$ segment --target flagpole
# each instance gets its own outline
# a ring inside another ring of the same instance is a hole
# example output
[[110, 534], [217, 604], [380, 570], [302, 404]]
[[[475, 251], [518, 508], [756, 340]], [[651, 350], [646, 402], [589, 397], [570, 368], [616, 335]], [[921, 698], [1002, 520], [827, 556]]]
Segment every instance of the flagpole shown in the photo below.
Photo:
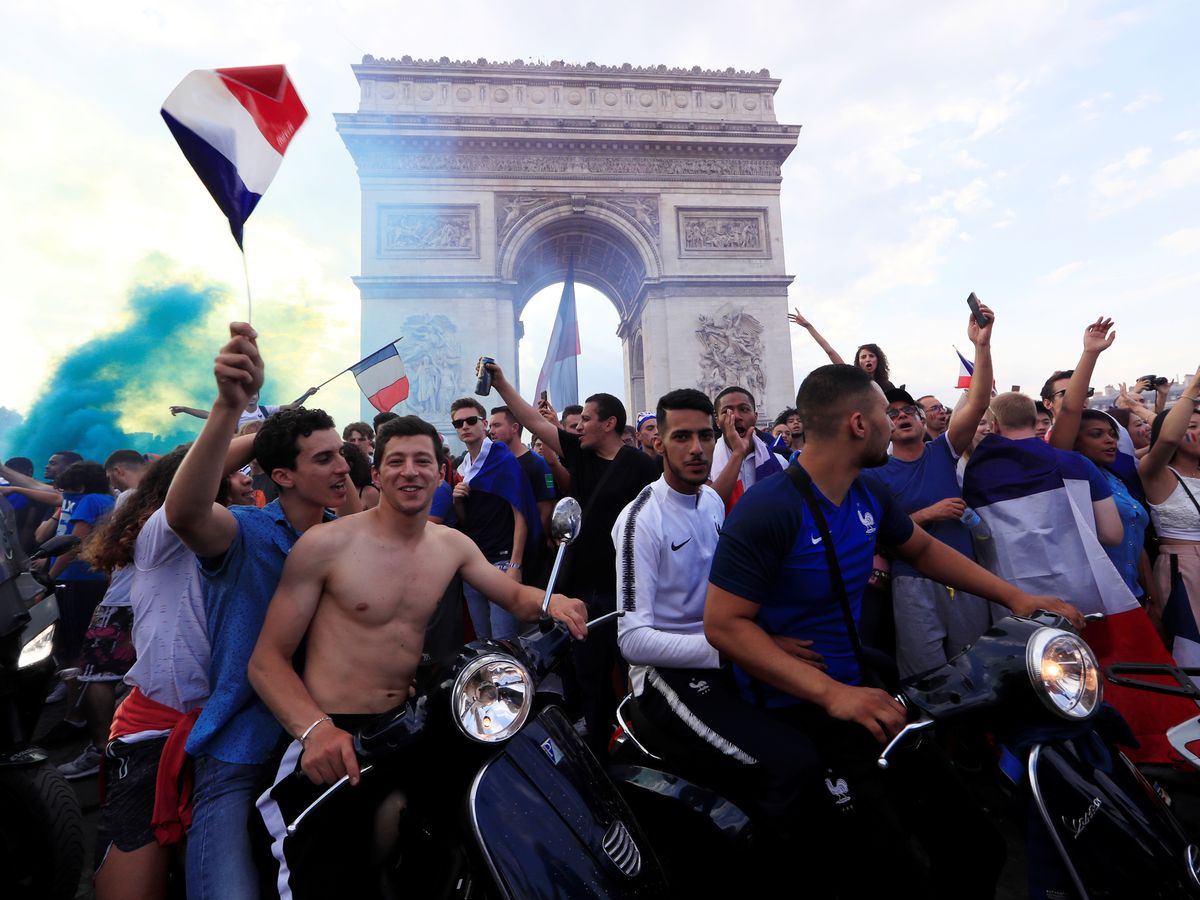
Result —
[[248, 269], [247, 257], [243, 246], [240, 247], [243, 258], [243, 266], [246, 288], [248, 307], [247, 323], [252, 325], [252, 299]]
[[[314, 389], [318, 390], [334, 380], [352, 369], [354, 365], [358, 365], [357, 361], [355, 364], [342, 370], [323, 382]], [[398, 343], [404, 339], [400, 337], [382, 346], [372, 353], [363, 358], [364, 359], [368, 358], [384, 349], [388, 346]]]

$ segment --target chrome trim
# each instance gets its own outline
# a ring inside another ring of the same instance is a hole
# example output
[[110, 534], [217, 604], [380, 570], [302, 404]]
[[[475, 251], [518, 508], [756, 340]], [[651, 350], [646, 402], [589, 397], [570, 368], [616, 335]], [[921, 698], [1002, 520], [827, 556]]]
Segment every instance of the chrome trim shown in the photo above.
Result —
[[905, 737], [912, 733], [924, 730], [936, 724], [932, 718], [925, 718], [907, 724], [894, 736], [881, 753], [876, 762], [878, 768], [885, 770], [889, 768], [890, 762], [887, 757]]
[[497, 891], [504, 900], [514, 900], [501, 877], [482, 834], [476, 814], [476, 803], [478, 788], [482, 779], [489, 769], [499, 756], [497, 755], [483, 765], [473, 780], [468, 797], [468, 813], [472, 830], [478, 846], [488, 868]]
[[1193, 883], [1200, 888], [1200, 849], [1194, 844], [1189, 844], [1185, 851], [1185, 862], [1188, 873]]
[[608, 828], [602, 840], [602, 847], [606, 855], [625, 876], [631, 879], [635, 878], [641, 873], [642, 861], [640, 850], [623, 822], [617, 817]]
[[648, 750], [641, 742], [633, 731], [628, 719], [621, 713], [628, 702], [633, 698], [633, 694], [631, 693], [626, 695], [619, 705], [616, 711], [618, 719], [618, 724], [621, 728], [624, 734], [629, 737], [642, 753], [648, 757], [658, 761], [663, 761], [661, 757]]
[[[537, 685], [527, 665], [511, 653], [501, 650], [485, 652], [468, 662], [456, 676], [449, 697], [451, 715], [455, 725], [463, 736], [476, 743], [487, 745], [499, 745], [515, 736], [529, 720], [537, 691]], [[503, 736], [481, 737], [477, 734], [468, 730], [462, 723], [458, 709], [458, 699], [464, 692], [465, 683], [485, 666], [497, 662], [508, 662], [522, 673], [527, 690], [526, 701]]]
[[1036, 775], [1037, 764], [1042, 748], [1042, 744], [1035, 744], [1030, 752], [1027, 764], [1027, 772], [1032, 796], [1062, 861], [1076, 888], [1080, 900], [1089, 900], [1089, 895], [1080, 876], [1076, 870], [1056, 829], [1043, 799]]
[[[1070, 721], [1085, 721], [1093, 717], [1100, 709], [1104, 701], [1104, 677], [1097, 658], [1089, 646], [1076, 633], [1059, 628], [1043, 626], [1031, 635], [1026, 646], [1026, 664], [1027, 674], [1034, 692], [1045, 707], [1060, 718]], [[1049, 643], [1061, 637], [1069, 638], [1077, 644], [1085, 663], [1095, 671], [1097, 679], [1097, 689], [1095, 703], [1080, 714], [1071, 710], [1079, 707], [1081, 700], [1070, 710], [1064, 710], [1055, 703], [1041, 679], [1042, 658]]]

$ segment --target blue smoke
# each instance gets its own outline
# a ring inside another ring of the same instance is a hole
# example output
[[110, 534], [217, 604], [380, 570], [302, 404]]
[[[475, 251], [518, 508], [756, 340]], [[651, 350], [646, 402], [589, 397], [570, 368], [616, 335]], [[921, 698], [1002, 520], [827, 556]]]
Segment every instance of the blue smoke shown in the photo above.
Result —
[[[212, 360], [224, 336], [214, 327], [205, 327], [224, 294], [219, 287], [177, 284], [135, 287], [128, 299], [128, 325], [93, 339], [66, 354], [31, 407], [24, 422], [4, 434], [6, 454], [19, 454], [33, 458], [38, 476], [47, 457], [59, 450], [75, 450], [87, 458], [101, 462], [115, 449], [129, 448], [160, 454], [194, 438], [203, 422], [188, 416], [171, 417], [167, 409], [172, 402], [206, 407], [187, 398], [213, 396]], [[124, 429], [123, 419], [156, 431]]]

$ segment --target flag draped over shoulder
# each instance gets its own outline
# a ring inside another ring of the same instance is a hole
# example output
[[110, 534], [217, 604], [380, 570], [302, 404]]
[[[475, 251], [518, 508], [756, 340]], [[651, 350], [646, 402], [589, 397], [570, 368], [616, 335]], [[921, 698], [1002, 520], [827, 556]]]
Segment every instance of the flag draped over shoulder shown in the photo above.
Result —
[[573, 274], [573, 260], [568, 264], [568, 271], [549, 343], [547, 354], [538, 378], [536, 389], [537, 394], [548, 389], [552, 403], [560, 410], [569, 405], [578, 404], [578, 386], [577, 359], [581, 351], [576, 313]]
[[480, 491], [497, 495], [504, 499], [525, 518], [528, 534], [525, 546], [531, 546], [530, 541], [540, 541], [542, 537], [541, 521], [533, 490], [518, 460], [504, 443], [493, 441], [487, 447], [487, 454], [480, 467], [470, 473], [467, 480], [472, 492]]
[[409, 396], [409, 382], [403, 362], [394, 343], [384, 347], [349, 368], [370, 404], [381, 412], [388, 412]]
[[183, 153], [226, 217], [238, 246], [242, 247], [244, 225], [278, 170], [290, 142], [308, 115], [283, 65], [194, 70], [181, 81], [164, 102], [161, 113]]
[[[1055, 596], [1075, 605], [1083, 614], [1104, 613], [1106, 618], [1089, 623], [1082, 636], [1094, 651], [1102, 667], [1113, 662], [1171, 663], [1171, 658], [1150, 621], [1097, 539], [1090, 489], [1082, 457], [1054, 450], [1035, 438], [1015, 441], [989, 434], [974, 451], [964, 473], [963, 500], [977, 511], [991, 532], [991, 540], [975, 542], [980, 563], [1002, 579], [1031, 594]], [[1141, 746], [1126, 750], [1132, 760], [1144, 763], [1166, 763], [1178, 760], [1165, 735], [1167, 728], [1195, 714], [1195, 704], [1178, 698], [1152, 694], [1105, 683], [1106, 699], [1122, 713]]]

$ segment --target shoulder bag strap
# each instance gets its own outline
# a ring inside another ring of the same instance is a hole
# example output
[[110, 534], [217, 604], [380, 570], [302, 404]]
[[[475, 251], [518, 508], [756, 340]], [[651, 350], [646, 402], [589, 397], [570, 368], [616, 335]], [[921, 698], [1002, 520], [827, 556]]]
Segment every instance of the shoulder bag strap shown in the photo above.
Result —
[[1198, 515], [1200, 515], [1200, 504], [1189, 488], [1181, 475], [1172, 467], [1168, 467], [1170, 471], [1174, 474], [1177, 480], [1193, 504], [1197, 511]]
[[831, 533], [824, 515], [812, 489], [812, 482], [807, 472], [799, 465], [791, 465], [786, 469], [788, 476], [803, 498], [822, 538], [832, 585], [841, 605], [845, 626], [849, 635], [856, 660], [865, 680], [871, 681], [874, 676], [866, 661], [863, 649], [853, 616]]
[[613, 458], [604, 473], [591, 492], [589, 497], [582, 509], [582, 514], [581, 518], [586, 522], [588, 512], [591, 510], [596, 500], [617, 468], [623, 454], [632, 448], [623, 445], [618, 452]]

